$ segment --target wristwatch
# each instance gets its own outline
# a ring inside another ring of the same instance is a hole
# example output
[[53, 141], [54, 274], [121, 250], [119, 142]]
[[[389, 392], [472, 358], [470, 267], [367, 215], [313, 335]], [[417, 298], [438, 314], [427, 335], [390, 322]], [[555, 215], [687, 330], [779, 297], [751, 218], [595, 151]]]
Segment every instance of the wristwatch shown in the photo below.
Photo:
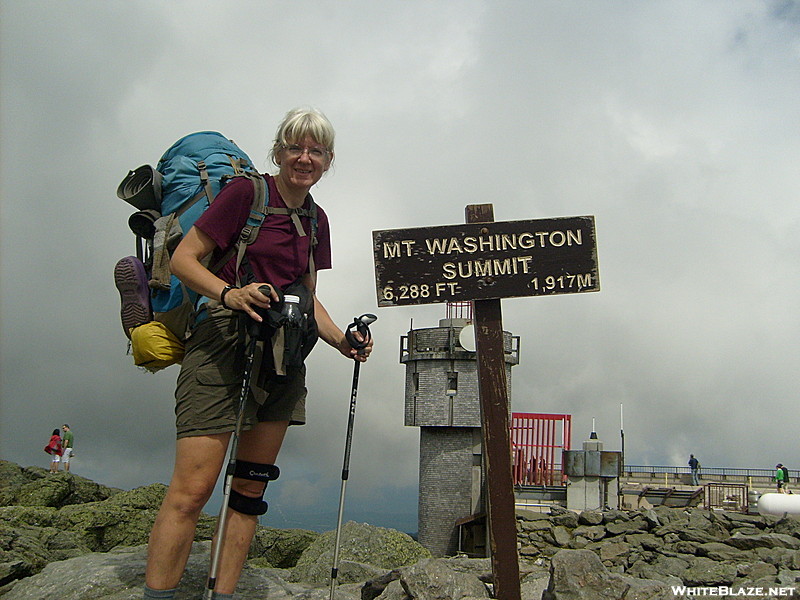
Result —
[[225, 303], [225, 297], [228, 292], [233, 289], [239, 289], [238, 286], [226, 285], [221, 292], [220, 297], [220, 303], [225, 309], [234, 310]]

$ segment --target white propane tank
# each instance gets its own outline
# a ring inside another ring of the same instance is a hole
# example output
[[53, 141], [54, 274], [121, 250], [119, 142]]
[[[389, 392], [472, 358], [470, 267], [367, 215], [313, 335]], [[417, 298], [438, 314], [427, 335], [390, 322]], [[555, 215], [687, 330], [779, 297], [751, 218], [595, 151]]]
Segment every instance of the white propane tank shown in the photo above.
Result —
[[760, 515], [769, 515], [782, 516], [786, 514], [800, 514], [800, 494], [765, 493], [759, 498], [757, 504], [757, 508]]

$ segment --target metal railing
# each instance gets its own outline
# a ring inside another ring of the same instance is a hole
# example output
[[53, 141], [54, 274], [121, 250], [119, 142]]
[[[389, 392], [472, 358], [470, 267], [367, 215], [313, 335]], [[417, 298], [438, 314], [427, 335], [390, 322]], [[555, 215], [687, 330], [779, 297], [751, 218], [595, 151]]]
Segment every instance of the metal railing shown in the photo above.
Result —
[[711, 510], [719, 509], [734, 512], [738, 512], [747, 513], [749, 509], [748, 488], [747, 484], [725, 483], [708, 483], [704, 489], [704, 508]]
[[[751, 468], [709, 467], [701, 467], [699, 471], [700, 476], [705, 479], [740, 479], [754, 478], [770, 480], [774, 479], [775, 469]], [[653, 466], [631, 465], [626, 464], [623, 468], [623, 476], [644, 476], [649, 475], [653, 477], [668, 475], [680, 476], [685, 475], [690, 475], [691, 471], [688, 466]], [[800, 481], [800, 469], [789, 469], [789, 475], [790, 481]]]
[[[476, 354], [474, 350], [468, 350], [462, 346], [459, 336], [462, 328], [448, 327], [437, 327], [412, 330], [406, 335], [400, 337], [400, 362], [404, 363], [410, 360], [425, 359], [451, 359], [455, 356], [467, 360], [476, 360]], [[503, 335], [503, 345], [506, 361], [515, 365], [519, 363], [520, 343], [520, 336], [515, 336], [504, 330]]]

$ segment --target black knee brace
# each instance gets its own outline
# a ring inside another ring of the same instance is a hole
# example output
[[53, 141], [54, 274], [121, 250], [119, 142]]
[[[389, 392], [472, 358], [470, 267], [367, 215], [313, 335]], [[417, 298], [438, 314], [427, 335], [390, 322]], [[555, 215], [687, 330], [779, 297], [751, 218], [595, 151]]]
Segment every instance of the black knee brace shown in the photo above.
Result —
[[260, 516], [268, 511], [268, 504], [263, 499], [268, 482], [279, 478], [280, 470], [276, 465], [254, 463], [237, 459], [233, 472], [234, 477], [255, 481], [265, 482], [264, 489], [259, 497], [248, 497], [231, 488], [228, 505], [231, 509], [243, 514]]

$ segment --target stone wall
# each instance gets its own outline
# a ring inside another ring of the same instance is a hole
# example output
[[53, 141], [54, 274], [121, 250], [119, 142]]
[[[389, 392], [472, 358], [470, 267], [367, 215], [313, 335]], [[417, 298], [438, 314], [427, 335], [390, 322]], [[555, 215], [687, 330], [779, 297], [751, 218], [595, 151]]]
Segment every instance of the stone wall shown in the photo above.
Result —
[[677, 585], [695, 586], [796, 585], [800, 593], [800, 520], [790, 517], [783, 518], [712, 511], [697, 508], [684, 509], [657, 507], [640, 511], [572, 512], [557, 507], [551, 514], [541, 514], [524, 510], [517, 513], [519, 554], [522, 562], [551, 558], [562, 549], [591, 550], [610, 572]]

